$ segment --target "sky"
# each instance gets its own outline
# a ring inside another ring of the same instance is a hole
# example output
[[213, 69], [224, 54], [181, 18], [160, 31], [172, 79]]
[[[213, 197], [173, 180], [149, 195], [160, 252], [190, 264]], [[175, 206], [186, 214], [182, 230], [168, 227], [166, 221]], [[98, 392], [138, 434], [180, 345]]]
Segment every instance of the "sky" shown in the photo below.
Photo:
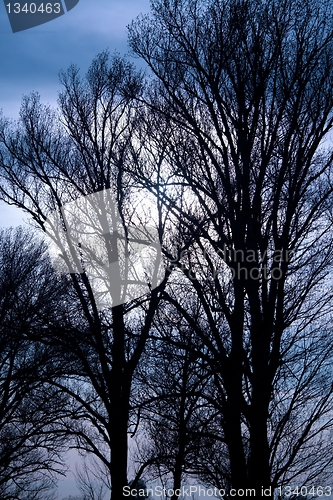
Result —
[[[60, 70], [66, 70], [72, 62], [80, 67], [83, 75], [97, 54], [108, 48], [111, 53], [117, 50], [122, 56], [128, 52], [126, 27], [138, 14], [149, 12], [149, 0], [81, 0], [72, 10], [49, 22], [27, 30], [13, 33], [7, 14], [7, 6], [10, 0], [0, 1], [0, 107], [7, 118], [18, 119], [22, 96], [38, 90], [43, 102], [56, 106], [58, 92], [61, 88], [58, 76]], [[0, 202], [0, 227], [16, 226], [28, 220], [21, 211]], [[77, 494], [73, 475], [69, 474], [59, 485], [59, 499], [65, 496]], [[78, 459], [71, 453], [70, 460], [72, 466]], [[39, 6], [42, 0], [34, 0]]]
[[[150, 7], [149, 0], [80, 0], [76, 6], [58, 18], [39, 26], [22, 31], [13, 33], [7, 14], [7, 6], [10, 2], [12, 10], [15, 2], [8, 0], [0, 1], [0, 108], [5, 116], [14, 119], [18, 118], [22, 96], [37, 90], [41, 96], [42, 102], [56, 106], [58, 92], [61, 88], [58, 75], [60, 70], [65, 70], [74, 62], [84, 74], [93, 58], [105, 49], [109, 49], [112, 54], [116, 50], [123, 55], [128, 52], [127, 39], [127, 25], [141, 13], [148, 13]], [[9, 207], [0, 202], [0, 226], [14, 226], [22, 223], [22, 213], [13, 207]], [[37, 6], [41, 4], [41, 0], [34, 0]]]

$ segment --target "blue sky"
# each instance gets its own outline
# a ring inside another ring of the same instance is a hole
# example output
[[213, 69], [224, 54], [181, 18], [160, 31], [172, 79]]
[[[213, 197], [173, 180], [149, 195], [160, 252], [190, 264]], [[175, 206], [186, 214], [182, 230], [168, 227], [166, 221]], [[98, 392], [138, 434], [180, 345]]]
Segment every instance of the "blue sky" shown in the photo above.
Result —
[[[67, 69], [71, 63], [75, 63], [85, 72], [93, 58], [102, 51], [108, 48], [111, 53], [116, 50], [122, 54], [128, 52], [126, 27], [138, 14], [149, 12], [149, 0], [136, 1], [132, 0], [80, 0], [78, 5], [61, 17], [40, 26], [16, 33], [12, 33], [5, 6], [10, 0], [0, 3], [0, 108], [6, 116], [14, 119], [18, 117], [22, 96], [36, 90], [40, 93], [42, 101], [56, 106], [57, 94], [61, 87], [59, 83], [58, 74], [61, 69]], [[20, 212], [12, 208], [0, 204], [0, 226], [18, 225], [22, 219]], [[37, 5], [42, 0], [34, 0]]]

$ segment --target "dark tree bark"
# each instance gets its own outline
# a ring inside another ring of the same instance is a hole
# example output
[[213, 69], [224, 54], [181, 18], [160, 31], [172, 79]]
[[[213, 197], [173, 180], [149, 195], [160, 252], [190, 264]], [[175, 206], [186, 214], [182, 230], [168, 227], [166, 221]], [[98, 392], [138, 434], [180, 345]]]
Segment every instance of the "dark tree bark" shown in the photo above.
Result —
[[[309, 441], [316, 445], [317, 460], [323, 460], [318, 468], [307, 458], [307, 477], [314, 477], [332, 464], [327, 447], [322, 455], [315, 435], [324, 437], [330, 421], [326, 402], [332, 398], [331, 380], [322, 386], [322, 414], [313, 398], [310, 406], [299, 380], [309, 381], [304, 371], [306, 364], [319, 386], [327, 362], [330, 343], [325, 325], [332, 311], [332, 295], [327, 276], [331, 270], [332, 256], [330, 204], [332, 199], [332, 149], [326, 142], [333, 125], [333, 42], [332, 10], [330, 2], [254, 1], [157, 1], [152, 1], [152, 15], [135, 20], [129, 29], [131, 49], [144, 59], [154, 77], [143, 100], [152, 113], [142, 123], [141, 138], [145, 133], [148, 153], [162, 144], [168, 157], [161, 168], [148, 160], [144, 170], [139, 162], [135, 174], [144, 188], [155, 195], [183, 228], [183, 239], [194, 243], [181, 255], [165, 250], [169, 258], [183, 274], [189, 291], [200, 299], [204, 313], [201, 321], [194, 326], [211, 353], [211, 362], [218, 388], [222, 430], [228, 449], [230, 476], [224, 479], [236, 488], [255, 488], [257, 496], [261, 496], [261, 487], [274, 487], [287, 481], [306, 475], [298, 457], [307, 456]], [[172, 291], [172, 303], [191, 323], [191, 312], [182, 298], [180, 286]], [[322, 320], [321, 354], [318, 366], [314, 360], [318, 318]], [[284, 377], [288, 379], [290, 398], [276, 391]], [[280, 446], [289, 433], [287, 425], [293, 426], [293, 436], [285, 454]], [[309, 426], [300, 408], [307, 409], [311, 417]], [[295, 427], [291, 422], [298, 406], [300, 410]], [[293, 380], [286, 375], [288, 368], [295, 374]]]

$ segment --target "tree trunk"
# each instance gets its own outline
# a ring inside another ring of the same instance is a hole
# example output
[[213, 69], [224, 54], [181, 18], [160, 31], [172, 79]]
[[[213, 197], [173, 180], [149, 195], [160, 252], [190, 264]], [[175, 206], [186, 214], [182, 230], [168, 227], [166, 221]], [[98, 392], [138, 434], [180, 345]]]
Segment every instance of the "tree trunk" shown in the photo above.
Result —
[[256, 492], [256, 497], [270, 497], [271, 495], [263, 494], [263, 489], [266, 490], [271, 487], [269, 460], [269, 449], [267, 437], [267, 427], [265, 418], [261, 415], [256, 415], [255, 414], [251, 423], [250, 436], [250, 447], [251, 451], [249, 459], [249, 484], [251, 488], [255, 488]]
[[[185, 435], [181, 433], [179, 441], [179, 447], [177, 455], [176, 454], [175, 467], [173, 477], [173, 487], [174, 493], [171, 498], [171, 500], [177, 500], [179, 496], [179, 495], [175, 492], [181, 488], [182, 472], [182, 467], [184, 462], [185, 452], [185, 439], [186, 439]], [[184, 434], [186, 431], [184, 428]]]
[[124, 498], [123, 493], [123, 489], [127, 484], [127, 417], [127, 412], [116, 407], [110, 420], [111, 453], [111, 462], [110, 467], [111, 483], [112, 487], [111, 492], [111, 500], [117, 500]]
[[129, 405], [130, 385], [127, 378], [125, 355], [125, 331], [123, 313], [123, 305], [113, 307], [113, 336], [114, 334], [112, 354], [113, 359], [111, 375], [110, 394], [110, 401], [111, 401], [109, 418], [110, 426], [109, 430], [111, 446], [111, 462], [110, 466], [111, 482], [111, 500], [118, 500], [123, 498], [123, 489], [127, 484], [127, 471], [128, 427]]
[[[263, 493], [263, 489], [266, 490], [271, 487], [270, 468], [270, 456], [267, 432], [268, 411], [269, 405], [271, 388], [269, 372], [269, 350], [267, 330], [262, 327], [257, 329], [256, 335], [253, 335], [253, 365], [252, 396], [251, 407], [249, 415], [250, 429], [250, 453], [248, 465], [249, 483], [251, 487], [256, 489], [256, 497], [266, 497], [269, 496]], [[261, 335], [260, 332], [265, 332], [267, 335]]]

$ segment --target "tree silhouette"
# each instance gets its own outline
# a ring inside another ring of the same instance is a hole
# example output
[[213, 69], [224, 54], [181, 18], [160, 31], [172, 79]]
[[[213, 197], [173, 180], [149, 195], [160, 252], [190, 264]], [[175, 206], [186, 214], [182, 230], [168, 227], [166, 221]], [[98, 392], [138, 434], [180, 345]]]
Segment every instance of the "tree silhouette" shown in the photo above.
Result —
[[[132, 406], [137, 410], [142, 422], [140, 426], [142, 436], [139, 448], [139, 463], [143, 472], [143, 468], [148, 469], [151, 478], [169, 482], [174, 490], [180, 489], [186, 473], [196, 471], [197, 457], [202, 446], [208, 444], [205, 440], [206, 424], [210, 417], [204, 395], [204, 389], [210, 379], [210, 372], [198, 352], [203, 345], [188, 327], [186, 320], [170, 308], [170, 304], [164, 303], [159, 309], [146, 349], [146, 354], [141, 363], [136, 378], [136, 384], [133, 389]], [[179, 498], [176, 494], [171, 499]]]
[[65, 472], [63, 454], [67, 447], [67, 438], [61, 431], [61, 420], [66, 414], [67, 398], [52, 386], [52, 380], [58, 378], [58, 373], [53, 371], [54, 354], [52, 350], [36, 340], [43, 330], [60, 322], [56, 315], [61, 313], [61, 307], [66, 295], [66, 289], [55, 273], [48, 258], [46, 245], [37, 240], [29, 231], [20, 229], [0, 230], [0, 315], [1, 319], [0, 334], [0, 495], [3, 500], [19, 498], [23, 500], [51, 498], [48, 491], [55, 483], [56, 475]]
[[41, 104], [38, 96], [34, 94], [23, 99], [20, 122], [15, 127], [3, 118], [0, 129], [2, 184], [1, 191], [4, 198], [27, 211], [50, 238], [52, 259], [58, 271], [70, 273], [76, 294], [72, 314], [62, 332], [52, 332], [52, 337], [70, 363], [66, 363], [64, 378], [56, 385], [72, 399], [72, 418], [67, 420], [67, 432], [76, 437], [78, 448], [94, 455], [109, 469], [112, 485], [112, 499], [121, 499], [123, 486], [127, 485], [127, 437], [130, 407], [129, 402], [132, 379], [146, 341], [154, 314], [160, 300], [160, 291], [169, 273], [159, 275], [159, 241], [163, 234], [149, 225], [159, 226], [149, 216], [132, 185], [130, 177], [126, 176], [124, 165], [130, 160], [128, 153], [133, 129], [136, 125], [136, 107], [131, 96], [135, 92], [140, 92], [140, 77], [128, 63], [116, 55], [110, 59], [108, 53], [102, 53], [94, 60], [85, 78], [80, 78], [78, 69], [73, 66], [61, 75], [63, 86], [59, 99], [59, 111], [54, 111]]
[[[331, 426], [332, 377], [324, 375], [331, 361], [331, 342], [327, 326], [332, 313], [332, 295], [328, 277], [332, 262], [331, 226], [332, 178], [332, 149], [326, 141], [333, 124], [332, 10], [329, 2], [256, 1], [252, 0], [162, 1], [152, 1], [152, 15], [139, 18], [130, 25], [130, 42], [133, 52], [144, 59], [153, 77], [148, 83], [144, 103], [152, 111], [142, 120], [141, 139], [145, 135], [148, 153], [144, 169], [138, 160], [134, 174], [144, 189], [155, 195], [183, 228], [183, 239], [193, 242], [187, 253], [166, 253], [188, 282], [187, 293], [194, 293], [202, 303], [202, 316], [198, 322], [185, 304], [183, 285], [175, 286], [167, 298], [186, 319], [209, 350], [218, 396], [214, 404], [220, 414], [220, 438], [224, 443], [229, 465], [225, 481], [235, 488], [255, 488], [257, 496], [261, 496], [261, 488], [275, 487], [286, 479], [309, 481], [331, 464], [326, 431]], [[162, 167], [149, 160], [149, 150], [164, 144], [167, 159]], [[309, 457], [309, 446], [315, 454]]]

